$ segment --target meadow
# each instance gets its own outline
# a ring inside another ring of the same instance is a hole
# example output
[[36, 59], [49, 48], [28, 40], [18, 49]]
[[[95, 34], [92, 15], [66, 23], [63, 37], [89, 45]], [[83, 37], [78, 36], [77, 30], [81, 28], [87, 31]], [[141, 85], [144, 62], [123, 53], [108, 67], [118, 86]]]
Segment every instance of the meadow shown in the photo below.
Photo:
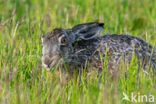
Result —
[[[0, 104], [152, 104], [156, 103], [156, 79], [156, 75], [149, 72], [149, 70], [141, 70], [137, 72], [138, 65], [134, 56], [127, 70], [127, 76], [125, 76], [125, 70], [122, 64], [120, 70], [117, 74], [116, 78], [112, 79], [110, 75], [107, 72], [107, 67], [105, 66], [102, 74], [100, 75], [95, 71], [91, 71], [89, 75], [84, 74], [80, 75], [75, 74], [70, 78], [66, 78], [66, 75], [53, 68], [49, 71], [45, 70], [41, 65], [42, 47], [40, 37], [45, 33], [57, 27], [69, 28], [77, 24], [85, 22], [100, 21], [106, 23], [102, 33], [115, 33], [119, 34], [126, 33], [143, 38], [153, 46], [156, 46], [156, 0], [86, 0], [0, 0]], [[125, 93], [130, 99], [130, 101], [122, 100]], [[136, 97], [136, 101], [131, 98], [133, 93]], [[143, 100], [141, 99], [143, 95], [147, 95]], [[154, 101], [152, 100], [152, 96], [155, 97]]]

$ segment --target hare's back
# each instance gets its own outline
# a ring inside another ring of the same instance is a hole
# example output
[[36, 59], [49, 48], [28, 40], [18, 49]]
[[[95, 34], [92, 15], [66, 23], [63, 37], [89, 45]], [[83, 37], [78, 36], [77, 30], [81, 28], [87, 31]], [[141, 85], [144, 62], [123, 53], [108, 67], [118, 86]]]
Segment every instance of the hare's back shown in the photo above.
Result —
[[125, 58], [130, 59], [132, 58], [132, 54], [134, 51], [136, 56], [141, 58], [144, 59], [148, 60], [150, 58], [152, 51], [152, 46], [151, 46], [142, 39], [134, 36], [126, 35], [121, 35], [114, 34], [110, 35], [105, 35], [101, 37], [102, 39], [100, 43], [99, 49], [103, 52], [101, 53], [106, 53], [107, 50], [107, 55], [111, 56], [113, 59], [113, 57], [117, 59], [114, 60], [117, 60], [122, 56], [124, 55]]
[[150, 51], [148, 52], [152, 51], [152, 46], [147, 43], [142, 39], [138, 37], [127, 35], [121, 35], [113, 34], [111, 35], [106, 35], [102, 36], [102, 39], [101, 44], [107, 45], [108, 48], [114, 48], [114, 51], [118, 51], [125, 52], [128, 50], [128, 51], [132, 50], [133, 52], [133, 50], [145, 52], [146, 51]]

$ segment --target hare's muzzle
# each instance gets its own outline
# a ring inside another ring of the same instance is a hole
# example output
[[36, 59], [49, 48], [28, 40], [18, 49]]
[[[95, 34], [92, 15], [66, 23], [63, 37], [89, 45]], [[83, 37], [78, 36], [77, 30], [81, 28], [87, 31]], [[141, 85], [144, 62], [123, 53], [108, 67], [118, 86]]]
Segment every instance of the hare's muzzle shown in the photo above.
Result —
[[58, 64], [58, 63], [60, 59], [61, 58], [57, 55], [50, 57], [46, 55], [42, 56], [42, 64], [45, 68], [49, 69], [53, 67], [57, 64]]
[[51, 62], [50, 63], [50, 58], [47, 56], [42, 56], [42, 65], [46, 68], [50, 68], [50, 66], [49, 66]]

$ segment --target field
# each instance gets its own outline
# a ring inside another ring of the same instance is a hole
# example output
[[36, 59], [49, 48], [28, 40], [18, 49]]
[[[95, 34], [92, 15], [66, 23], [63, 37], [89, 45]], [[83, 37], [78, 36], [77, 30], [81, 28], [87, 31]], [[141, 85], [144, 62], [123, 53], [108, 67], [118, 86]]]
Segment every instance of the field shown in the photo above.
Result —
[[[125, 77], [125, 70], [122, 64], [120, 71], [117, 73], [116, 78], [112, 78], [107, 72], [107, 67], [104, 67], [103, 75], [98, 75], [96, 71], [91, 71], [89, 75], [84, 74], [80, 75], [76, 74], [69, 78], [66, 78], [66, 75], [53, 68], [49, 71], [43, 69], [41, 63], [42, 47], [40, 38], [42, 34], [52, 30], [53, 28], [60, 27], [69, 28], [77, 24], [85, 22], [98, 21], [104, 22], [105, 26], [102, 33], [117, 33], [119, 34], [126, 33], [143, 38], [153, 46], [155, 46], [156, 40], [156, 0], [65, 0], [0, 0], [0, 104], [131, 104], [135, 103], [144, 104], [152, 104], [156, 103], [156, 75], [154, 75], [147, 70], [144, 73], [142, 69], [137, 73], [137, 66], [135, 56], [132, 60], [127, 70], [128, 75]], [[124, 100], [123, 99], [125, 93], [129, 97], [130, 101]]]

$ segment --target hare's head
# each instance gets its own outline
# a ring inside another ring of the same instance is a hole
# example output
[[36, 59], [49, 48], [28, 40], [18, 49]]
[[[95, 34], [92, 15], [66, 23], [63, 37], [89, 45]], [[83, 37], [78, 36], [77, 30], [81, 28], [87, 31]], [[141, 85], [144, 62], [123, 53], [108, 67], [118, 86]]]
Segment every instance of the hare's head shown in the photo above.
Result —
[[42, 63], [44, 67], [49, 68], [50, 68], [57, 64], [63, 60], [68, 63], [69, 62], [71, 61], [71, 57], [74, 53], [73, 52], [74, 49], [73, 44], [78, 40], [76, 39], [81, 39], [79, 38], [86, 40], [91, 38], [101, 31], [103, 28], [104, 23], [91, 22], [93, 23], [88, 23], [80, 24], [75, 26], [71, 29], [67, 29], [59, 28], [55, 29], [50, 32], [49, 32], [42, 36]]

